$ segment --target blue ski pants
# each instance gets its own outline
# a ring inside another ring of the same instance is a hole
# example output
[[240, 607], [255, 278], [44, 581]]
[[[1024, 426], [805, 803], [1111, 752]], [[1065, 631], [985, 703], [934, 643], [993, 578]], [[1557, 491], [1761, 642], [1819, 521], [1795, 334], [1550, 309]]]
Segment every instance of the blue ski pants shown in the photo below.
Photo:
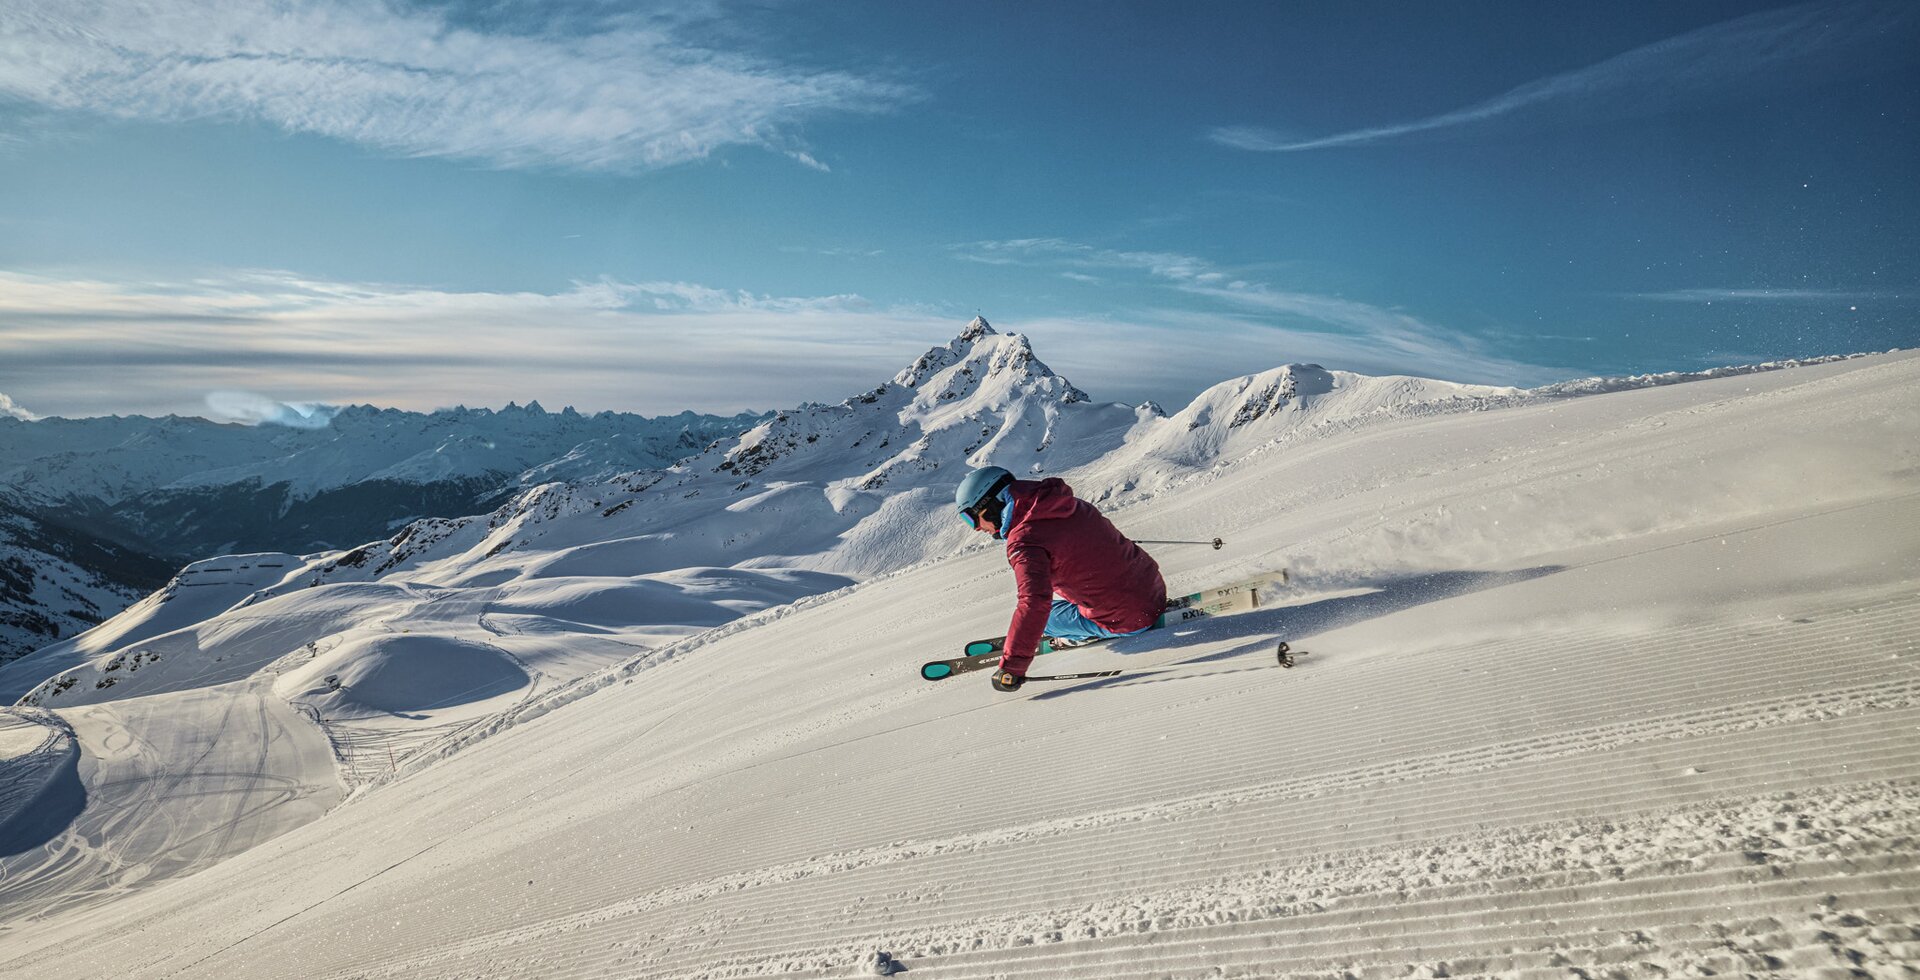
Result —
[[1151, 626], [1127, 633], [1118, 633], [1108, 630], [1086, 617], [1072, 601], [1056, 598], [1052, 602], [1045, 630], [1047, 636], [1075, 641], [1111, 638], [1134, 635], [1147, 631]]

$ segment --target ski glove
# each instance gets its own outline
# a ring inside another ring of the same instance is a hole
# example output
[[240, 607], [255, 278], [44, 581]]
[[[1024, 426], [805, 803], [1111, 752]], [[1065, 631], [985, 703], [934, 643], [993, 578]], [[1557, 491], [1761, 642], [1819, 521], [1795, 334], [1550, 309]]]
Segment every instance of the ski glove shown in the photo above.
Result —
[[992, 678], [993, 687], [998, 691], [1005, 692], [1015, 692], [1021, 687], [1025, 680], [1024, 676], [1015, 674], [1008, 670], [1003, 669], [995, 672]]

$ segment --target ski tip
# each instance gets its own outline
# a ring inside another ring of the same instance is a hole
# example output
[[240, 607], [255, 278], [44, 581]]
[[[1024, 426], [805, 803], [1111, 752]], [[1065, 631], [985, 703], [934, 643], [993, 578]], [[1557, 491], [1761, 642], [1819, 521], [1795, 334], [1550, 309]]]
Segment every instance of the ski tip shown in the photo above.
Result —
[[933, 662], [922, 665], [921, 674], [924, 679], [929, 681], [943, 679], [952, 675], [953, 669], [950, 664], [942, 662]]

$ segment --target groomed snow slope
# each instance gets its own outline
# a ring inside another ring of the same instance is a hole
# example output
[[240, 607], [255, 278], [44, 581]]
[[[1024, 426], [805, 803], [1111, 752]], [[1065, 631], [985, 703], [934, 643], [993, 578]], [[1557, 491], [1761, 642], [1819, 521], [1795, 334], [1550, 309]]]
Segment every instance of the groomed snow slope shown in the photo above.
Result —
[[[627, 664], [626, 680], [506, 730], [209, 870], [85, 910], [28, 918], [0, 935], [0, 976], [63, 977], [592, 977], [859, 976], [882, 949], [919, 977], [1706, 974], [1903, 975], [1920, 959], [1920, 406], [1920, 356], [1903, 354], [1486, 412], [1393, 420], [1259, 454], [1112, 514], [1137, 538], [1225, 536], [1226, 551], [1161, 549], [1171, 587], [1204, 586], [1285, 564], [1298, 574], [1288, 606], [1040, 659], [1035, 671], [1182, 663], [1188, 670], [995, 694], [978, 675], [932, 685], [916, 679], [918, 661], [1003, 629], [1011, 575], [990, 546], [735, 623], [719, 637]], [[1313, 652], [1291, 672], [1270, 665], [1279, 637]]]

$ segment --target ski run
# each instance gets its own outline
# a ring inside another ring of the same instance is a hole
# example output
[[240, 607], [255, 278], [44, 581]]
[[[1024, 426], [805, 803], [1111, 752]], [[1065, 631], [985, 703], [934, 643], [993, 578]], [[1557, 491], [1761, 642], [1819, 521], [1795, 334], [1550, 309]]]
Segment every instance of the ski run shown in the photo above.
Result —
[[[1024, 339], [975, 328], [869, 395], [782, 415], [670, 472], [530, 490], [513, 507], [466, 522], [428, 522], [345, 555], [232, 557], [200, 563], [114, 621], [0, 671], [10, 708], [0, 733], [0, 978], [681, 978], [906, 976], [917, 979], [1157, 977], [1914, 977], [1920, 965], [1920, 355], [1893, 352], [1669, 383], [1651, 378], [1534, 393], [1348, 375], [1297, 365], [1223, 384], [1174, 415], [1095, 403], [1033, 360]], [[1136, 539], [1224, 539], [1225, 547], [1154, 546], [1170, 590], [1197, 590], [1285, 566], [1291, 581], [1252, 609], [1044, 656], [1035, 673], [1122, 673], [994, 692], [985, 671], [927, 684], [914, 668], [1005, 630], [1013, 589], [1003, 555], [951, 514], [951, 486], [967, 462], [1059, 474]], [[1313, 654], [1275, 670], [1279, 642]]]

